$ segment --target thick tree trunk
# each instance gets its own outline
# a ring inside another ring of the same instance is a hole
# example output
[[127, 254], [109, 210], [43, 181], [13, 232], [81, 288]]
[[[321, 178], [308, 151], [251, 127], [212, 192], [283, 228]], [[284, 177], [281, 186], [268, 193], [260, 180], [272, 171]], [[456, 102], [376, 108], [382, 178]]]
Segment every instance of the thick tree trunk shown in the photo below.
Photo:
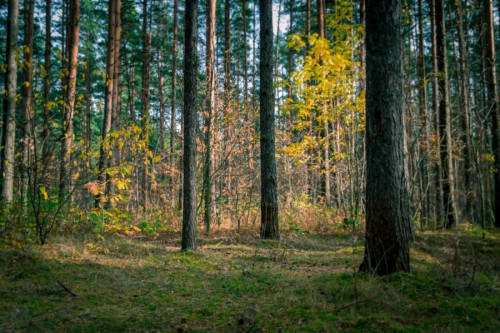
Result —
[[196, 250], [196, 202], [197, 198], [196, 187], [196, 143], [197, 121], [196, 103], [197, 85], [197, 10], [198, 0], [186, 0], [184, 30], [184, 104], [184, 156], [183, 154], [184, 166], [183, 197], [183, 218], [181, 247], [182, 251]]
[[211, 178], [213, 171], [212, 161], [213, 159], [212, 136], [212, 118], [215, 107], [215, 65], [214, 61], [216, 5], [216, 0], [207, 0], [206, 5], [207, 16], [206, 29], [206, 85], [205, 130], [205, 154], [204, 177], [204, 220], [207, 233], [209, 232], [211, 223], [215, 215], [215, 201], [213, 200], [214, 190]]
[[8, 6], [7, 29], [6, 56], [7, 68], [5, 75], [5, 88], [7, 92], [3, 102], [3, 122], [1, 159], [0, 170], [0, 188], [1, 186], [0, 198], [5, 204], [13, 201], [14, 164], [15, 152], [15, 132], [16, 122], [15, 118], [16, 106], [17, 64], [17, 39], [19, 20], [19, 0], [8, 0]]
[[273, 34], [272, 11], [272, 2], [268, 0], [259, 0], [260, 22], [260, 126], [261, 134], [260, 138], [261, 150], [261, 223], [260, 236], [264, 239], [279, 239], [277, 187], [275, 148], [275, 136], [273, 72]]
[[484, 22], [484, 39], [485, 45], [484, 49], [486, 66], [485, 71], [487, 94], [486, 106], [491, 118], [492, 134], [492, 148], [495, 159], [495, 169], [498, 171], [494, 173], [494, 184], [495, 198], [494, 207], [495, 227], [500, 227], [500, 141], [500, 128], [499, 123], [500, 109], [500, 105], [498, 93], [498, 86], [496, 74], [496, 62], [493, 17], [492, 0], [483, 0]]
[[71, 150], [74, 137], [73, 126], [74, 110], [77, 74], [77, 62], [79, 42], [80, 22], [80, 0], [70, 1], [69, 8], [67, 46], [68, 58], [67, 73], [68, 77], [66, 81], [67, 85], [64, 95], [65, 105], [63, 115], [63, 134], [61, 152], [61, 164], [59, 190], [59, 199], [62, 200], [69, 190], [72, 181], [71, 176]]
[[411, 223], [404, 165], [404, 131], [403, 118], [402, 45], [400, 23], [401, 5], [399, 0], [366, 0], [366, 61], [367, 83], [366, 106], [366, 140], [367, 170], [365, 255], [359, 270], [375, 275], [384, 275], [396, 272], [410, 272], [409, 243], [409, 232]]
[[441, 0], [435, 0], [437, 56], [438, 81], [440, 98], [439, 101], [439, 129], [440, 151], [440, 161], [442, 172], [443, 203], [444, 211], [443, 228], [450, 228], [456, 225], [453, 192], [454, 194], [454, 183], [452, 153], [451, 120], [451, 111], [449, 103], [448, 68], [446, 45], [446, 35], [443, 2]]

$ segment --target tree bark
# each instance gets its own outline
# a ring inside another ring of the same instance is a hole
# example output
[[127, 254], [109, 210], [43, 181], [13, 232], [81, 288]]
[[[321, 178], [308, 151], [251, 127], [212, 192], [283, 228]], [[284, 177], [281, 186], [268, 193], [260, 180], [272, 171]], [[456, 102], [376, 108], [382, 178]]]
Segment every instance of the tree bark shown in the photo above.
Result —
[[80, 10], [81, 0], [70, 1], [69, 8], [68, 26], [67, 49], [69, 60], [67, 66], [67, 86], [64, 95], [65, 103], [63, 117], [63, 132], [61, 152], [61, 164], [59, 190], [59, 199], [62, 200], [69, 190], [71, 183], [71, 150], [74, 137], [73, 126], [74, 110], [77, 74], [77, 62], [79, 42], [80, 22]]
[[197, 121], [196, 103], [197, 85], [197, 19], [198, 15], [197, 10], [198, 0], [186, 0], [184, 30], [184, 105], [184, 153], [183, 157], [184, 163], [183, 200], [183, 217], [181, 247], [182, 251], [196, 250], [196, 201], [197, 197], [196, 188], [196, 143]]
[[0, 187], [1, 185], [0, 199], [5, 203], [11, 203], [13, 199], [14, 165], [15, 151], [16, 102], [17, 68], [17, 39], [19, 20], [19, 0], [8, 0], [7, 32], [6, 51], [7, 69], [5, 75], [5, 88], [7, 92], [6, 96], [4, 97], [2, 143], [0, 171]]
[[278, 213], [277, 190], [276, 166], [275, 151], [275, 134], [273, 73], [273, 34], [272, 11], [272, 1], [268, 0], [259, 0], [260, 22], [260, 125], [261, 135], [260, 139], [261, 149], [261, 223], [260, 236], [264, 239], [279, 239]]
[[448, 69], [448, 65], [446, 47], [446, 34], [443, 3], [442, 0], [435, 0], [436, 31], [437, 61], [438, 77], [439, 93], [440, 97], [439, 102], [439, 129], [440, 151], [440, 161], [442, 172], [443, 203], [444, 209], [443, 228], [450, 228], [456, 225], [455, 217], [454, 202], [453, 194], [454, 192], [454, 183], [452, 153], [451, 120], [451, 112], [449, 102]]
[[489, 113], [491, 118], [492, 134], [492, 148], [495, 159], [494, 188], [495, 196], [494, 209], [495, 227], [500, 227], [500, 128], [499, 124], [500, 106], [498, 91], [498, 86], [496, 74], [496, 61], [495, 48], [492, 0], [483, 0], [483, 9], [484, 17], [483, 21], [484, 27], [484, 40], [485, 46], [483, 51], [485, 52], [485, 62], [486, 66], [485, 71], [487, 98], [486, 103], [487, 113]]
[[205, 154], [204, 177], [204, 219], [207, 233], [209, 232], [211, 223], [215, 214], [215, 202], [213, 197], [214, 191], [213, 185], [211, 181], [211, 174], [213, 173], [212, 158], [213, 154], [212, 141], [212, 117], [215, 107], [215, 66], [214, 59], [215, 37], [216, 1], [217, 0], [207, 0], [206, 3], [207, 18], [206, 27], [206, 102], [205, 125]]
[[24, 46], [23, 51], [24, 55], [23, 64], [23, 72], [21, 88], [22, 102], [22, 123], [21, 140], [22, 148], [21, 179], [21, 195], [23, 204], [27, 205], [29, 183], [28, 185], [28, 172], [31, 156], [33, 152], [34, 133], [32, 129], [33, 111], [33, 51], [33, 26], [34, 4], [34, 0], [24, 0]]
[[403, 91], [402, 52], [402, 45], [400, 24], [401, 4], [399, 0], [366, 0], [366, 71], [367, 75], [366, 110], [366, 149], [367, 167], [365, 252], [360, 271], [376, 275], [384, 275], [393, 273], [410, 271], [409, 245], [409, 234], [411, 219], [405, 178], [404, 159]]

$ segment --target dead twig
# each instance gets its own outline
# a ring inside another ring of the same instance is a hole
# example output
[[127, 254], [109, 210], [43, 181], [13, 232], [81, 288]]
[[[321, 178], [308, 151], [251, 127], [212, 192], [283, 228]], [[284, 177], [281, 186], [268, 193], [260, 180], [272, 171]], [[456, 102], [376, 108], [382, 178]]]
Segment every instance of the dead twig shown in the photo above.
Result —
[[74, 297], [77, 297], [77, 295], [64, 285], [61, 281], [57, 280], [55, 281], [64, 289], [61, 291], [64, 291]]

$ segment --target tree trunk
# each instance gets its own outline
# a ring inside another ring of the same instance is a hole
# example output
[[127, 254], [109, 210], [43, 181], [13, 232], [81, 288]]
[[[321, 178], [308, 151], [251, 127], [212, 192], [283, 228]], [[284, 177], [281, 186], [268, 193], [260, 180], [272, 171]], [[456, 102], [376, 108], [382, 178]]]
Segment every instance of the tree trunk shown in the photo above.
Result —
[[205, 202], [204, 219], [207, 233], [209, 232], [211, 222], [214, 218], [215, 204], [213, 200], [214, 189], [211, 180], [211, 175], [213, 172], [212, 162], [213, 148], [211, 147], [212, 139], [212, 116], [215, 109], [215, 66], [214, 59], [215, 37], [216, 1], [217, 0], [206, 0], [206, 7], [207, 16], [206, 29], [206, 88], [205, 139], [205, 146], [204, 185], [204, 204]]
[[47, 0], [46, 3], [45, 34], [45, 43], [44, 64], [45, 70], [43, 83], [44, 81], [43, 92], [44, 101], [43, 108], [44, 112], [42, 132], [43, 144], [42, 152], [44, 160], [48, 158], [49, 151], [50, 131], [50, 113], [51, 108], [49, 102], [50, 104], [50, 95], [51, 83], [50, 79], [51, 69], [51, 46], [52, 41], [51, 36], [51, 0]]
[[[432, 102], [435, 119], [435, 135], [438, 140], [435, 145], [436, 154], [440, 159], [441, 153], [440, 155], [439, 126], [439, 93], [438, 72], [437, 49], [436, 20], [436, 0], [429, 0], [431, 9], [431, 24], [432, 46], [432, 57], [433, 79], [433, 98]], [[442, 164], [438, 162], [436, 166], [436, 221], [443, 219], [444, 221], [443, 195], [442, 178]]]
[[453, 194], [454, 192], [454, 178], [453, 173], [452, 150], [451, 123], [451, 112], [449, 102], [448, 69], [446, 46], [446, 36], [444, 12], [443, 4], [442, 0], [435, 0], [436, 34], [438, 81], [440, 97], [439, 104], [439, 128], [440, 152], [440, 161], [442, 172], [443, 203], [444, 209], [443, 228], [450, 228], [456, 225]]
[[[116, 9], [117, 1], [113, 0], [109, 0], [109, 13], [107, 51], [107, 62], [106, 75], [107, 79], [106, 83], [105, 100], [102, 133], [102, 140], [100, 146], [100, 154], [98, 167], [99, 171], [98, 180], [103, 192], [106, 187], [106, 183], [107, 179], [106, 170], [108, 166], [110, 147], [109, 142], [107, 142], [112, 125], [113, 107], [114, 75], [115, 66], [114, 63], [116, 58], [115, 55], [115, 37]], [[95, 205], [97, 209], [102, 201], [103, 193], [99, 193], [96, 197]]]
[[24, 0], [24, 47], [23, 72], [21, 88], [22, 100], [22, 122], [21, 141], [22, 145], [21, 184], [21, 195], [23, 204], [27, 205], [29, 183], [28, 185], [28, 173], [29, 165], [32, 153], [34, 138], [34, 133], [32, 129], [32, 119], [34, 115], [33, 110], [33, 102], [32, 98], [33, 92], [33, 28], [34, 0]]
[[147, 194], [148, 190], [147, 167], [147, 154], [149, 143], [149, 117], [150, 95], [150, 61], [151, 53], [150, 49], [151, 39], [151, 33], [148, 29], [148, 0], [143, 0], [143, 24], [142, 28], [143, 42], [143, 56], [142, 79], [142, 96], [141, 119], [141, 141], [144, 143], [142, 160], [139, 167], [140, 168], [139, 181], [140, 183], [138, 196], [139, 198], [139, 204], [144, 210], [147, 206]]
[[494, 182], [495, 200], [494, 207], [495, 227], [500, 227], [500, 141], [499, 117], [500, 113], [500, 105], [498, 93], [498, 87], [496, 75], [496, 57], [495, 52], [494, 29], [493, 19], [492, 0], [483, 0], [484, 20], [484, 47], [486, 68], [485, 73], [487, 93], [487, 113], [489, 113], [491, 118], [492, 134], [492, 148], [495, 159], [495, 169], [498, 171], [494, 173]]
[[261, 150], [261, 223], [260, 236], [264, 239], [279, 239], [277, 187], [275, 148], [275, 135], [273, 74], [273, 34], [272, 11], [272, 2], [268, 0], [259, 0], [260, 22], [260, 126], [261, 134], [260, 138]]
[[[176, 118], [176, 111], [177, 69], [177, 47], [178, 30], [177, 26], [178, 4], [178, 0], [174, 0], [173, 34], [172, 62], [172, 88], [171, 110], [170, 133], [170, 164], [171, 170], [175, 170], [175, 158], [174, 154], [175, 148]], [[171, 179], [172, 189], [171, 187], [172, 202], [174, 202], [175, 190], [175, 182], [176, 177], [173, 172], [171, 175]]]
[[384, 275], [393, 273], [410, 271], [409, 245], [409, 234], [411, 219], [405, 178], [404, 159], [403, 91], [402, 53], [402, 45], [400, 23], [401, 5], [399, 0], [366, 0], [366, 80], [367, 84], [366, 101], [366, 152], [367, 164], [365, 252], [360, 271], [376, 275]]
[[184, 47], [184, 135], [184, 153], [183, 157], [184, 163], [183, 200], [183, 218], [181, 247], [182, 251], [196, 250], [196, 201], [197, 197], [196, 188], [196, 155], [197, 107], [196, 103], [197, 85], [197, 11], [198, 0], [186, 0], [185, 12], [184, 33], [185, 40]]
[[7, 68], [5, 75], [5, 88], [7, 92], [6, 96], [4, 97], [2, 143], [0, 171], [0, 187], [1, 185], [0, 199], [5, 203], [11, 203], [13, 199], [14, 165], [15, 151], [15, 132], [16, 122], [15, 118], [16, 106], [17, 64], [17, 37], [19, 21], [19, 0], [8, 0], [7, 30], [6, 53]]
[[69, 8], [67, 46], [69, 61], [67, 65], [67, 86], [64, 95], [65, 105], [63, 115], [63, 132], [61, 152], [61, 164], [59, 190], [59, 199], [62, 200], [69, 190], [71, 183], [71, 150], [74, 137], [73, 126], [74, 110], [77, 74], [77, 62], [79, 42], [80, 22], [80, 0], [70, 1]]
[[243, 58], [244, 62], [243, 67], [244, 65], [244, 106], [245, 112], [244, 110], [246, 117], [248, 114], [248, 61], [247, 57], [248, 59], [247, 53], [248, 55], [247, 40], [247, 29], [246, 10], [247, 12], [246, 0], [243, 0], [242, 3], [243, 23], [243, 42], [244, 54]]

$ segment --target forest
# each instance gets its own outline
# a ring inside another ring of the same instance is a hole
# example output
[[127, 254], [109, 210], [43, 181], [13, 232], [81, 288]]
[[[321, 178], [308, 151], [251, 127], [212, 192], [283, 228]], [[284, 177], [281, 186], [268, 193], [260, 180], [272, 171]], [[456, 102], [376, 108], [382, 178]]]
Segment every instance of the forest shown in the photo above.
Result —
[[500, 332], [500, 51], [500, 1], [477, 0], [0, 0], [0, 332], [333, 332], [340, 331], [427, 332], [453, 331]]

